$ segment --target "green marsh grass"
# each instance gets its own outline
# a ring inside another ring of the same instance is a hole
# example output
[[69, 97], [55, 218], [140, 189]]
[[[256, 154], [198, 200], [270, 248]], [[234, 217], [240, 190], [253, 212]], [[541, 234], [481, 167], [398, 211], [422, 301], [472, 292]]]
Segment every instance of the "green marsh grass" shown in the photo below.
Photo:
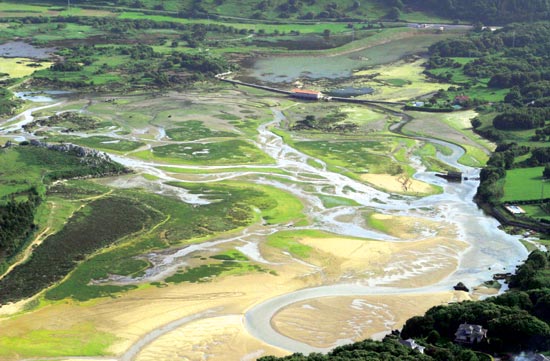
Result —
[[92, 324], [77, 324], [72, 328], [64, 330], [52, 330], [44, 329], [32, 330], [26, 333], [24, 337], [4, 335], [0, 336], [0, 356], [11, 358], [17, 355], [17, 357], [57, 357], [70, 355], [89, 356], [109, 355], [108, 347], [118, 338], [115, 335], [100, 331]]

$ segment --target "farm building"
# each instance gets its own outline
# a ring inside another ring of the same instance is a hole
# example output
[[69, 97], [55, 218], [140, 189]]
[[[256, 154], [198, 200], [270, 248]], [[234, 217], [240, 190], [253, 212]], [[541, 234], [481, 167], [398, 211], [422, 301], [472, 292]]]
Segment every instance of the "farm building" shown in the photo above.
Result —
[[318, 100], [322, 98], [322, 93], [317, 91], [308, 90], [300, 89], [293, 89], [291, 92], [293, 97], [304, 99], [314, 100]]
[[454, 99], [454, 104], [461, 105], [468, 103], [470, 101], [470, 97], [466, 95], [456, 95]]

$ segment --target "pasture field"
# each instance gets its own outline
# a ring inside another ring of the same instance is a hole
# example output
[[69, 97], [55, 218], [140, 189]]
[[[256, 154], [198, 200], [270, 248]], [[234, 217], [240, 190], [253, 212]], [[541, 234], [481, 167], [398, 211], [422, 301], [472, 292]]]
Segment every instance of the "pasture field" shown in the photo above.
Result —
[[121, 19], [144, 19], [162, 22], [175, 22], [185, 24], [195, 24], [228, 25], [240, 30], [241, 29], [258, 31], [262, 31], [266, 33], [281, 32], [299, 31], [299, 32], [304, 34], [313, 33], [321, 33], [326, 29], [327, 29], [334, 33], [337, 33], [349, 31], [344, 23], [333, 23], [329, 22], [325, 23], [299, 24], [294, 23], [284, 24], [268, 24], [259, 22], [255, 23], [250, 23], [246, 22], [240, 23], [239, 22], [229, 23], [221, 21], [202, 19], [185, 19], [168, 16], [158, 15], [148, 15], [138, 12], [123, 12], [117, 17]]
[[[102, 34], [102, 32], [89, 26], [71, 23], [62, 25], [55, 23], [29, 24], [22, 24], [17, 23], [6, 26], [0, 27], [0, 39], [7, 41], [17, 38], [32, 38], [35, 44], [44, 44], [48, 42], [55, 41], [77, 39], [86, 39], [92, 36], [97, 36]], [[36, 16], [37, 14], [31, 15]]]
[[10, 78], [18, 78], [25, 77], [34, 73], [35, 71], [47, 68], [51, 65], [51, 62], [36, 62], [30, 59], [22, 58], [0, 58], [0, 77], [2, 77], [1, 73], [2, 74], [6, 74]]
[[526, 214], [531, 218], [536, 219], [543, 219], [549, 221], [550, 221], [550, 213], [543, 209], [540, 204], [536, 204], [534, 205], [521, 205], [521, 208], [525, 210]]
[[[21, 16], [37, 14], [45, 16], [67, 15], [92, 16], [114, 16], [124, 10], [133, 11], [129, 14], [140, 14], [139, 10], [146, 10], [149, 16], [153, 17], [174, 19], [178, 12], [189, 13], [193, 8], [193, 2], [188, 0], [179, 1], [173, 0], [166, 0], [159, 5], [157, 1], [145, 0], [140, 3], [138, 9], [134, 6], [115, 6], [111, 4], [97, 4], [86, 1], [81, 5], [85, 8], [78, 8], [79, 4], [72, 4], [69, 10], [55, 2], [49, 2], [41, 6], [33, 3], [16, 8], [15, 3], [5, 3], [3, 9], [7, 16]], [[294, 22], [315, 23], [311, 20], [296, 20], [308, 14], [319, 14], [325, 11], [330, 2], [326, 0], [320, 0], [315, 2], [301, 3], [297, 11], [292, 11], [283, 16], [281, 9], [271, 6], [264, 9], [258, 7], [258, 2], [246, 1], [232, 2], [224, 2], [220, 3], [210, 2], [201, 3], [201, 7], [213, 16], [217, 15], [226, 21], [253, 23], [260, 25], [272, 22], [289, 23]], [[353, 17], [375, 22], [379, 19], [383, 19], [389, 10], [391, 5], [374, 1], [365, 1], [357, 4], [350, 0], [345, 0], [338, 3], [340, 11], [353, 11]], [[408, 10], [400, 13], [400, 19], [411, 22], [428, 23], [448, 22], [450, 20], [440, 18], [434, 14]], [[173, 16], [153, 15], [151, 14], [169, 14]]]
[[550, 197], [550, 185], [543, 181], [542, 176], [544, 167], [534, 167], [532, 168], [519, 168], [508, 170], [506, 172], [504, 187], [504, 195], [501, 200], [502, 202], [526, 200], [536, 200]]

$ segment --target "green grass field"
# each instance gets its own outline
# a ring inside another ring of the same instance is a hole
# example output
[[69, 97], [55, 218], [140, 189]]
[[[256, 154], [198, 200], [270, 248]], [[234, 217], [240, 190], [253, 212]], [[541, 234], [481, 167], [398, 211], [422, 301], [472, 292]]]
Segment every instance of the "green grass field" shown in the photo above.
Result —
[[111, 334], [100, 331], [92, 324], [79, 324], [68, 330], [34, 330], [30, 331], [23, 337], [0, 336], [0, 357], [5, 357], [10, 360], [16, 357], [57, 357], [71, 355], [89, 356], [108, 355], [108, 347], [116, 340], [116, 336]]
[[549, 213], [543, 209], [540, 205], [536, 204], [537, 205], [522, 205], [521, 208], [525, 210], [526, 214], [530, 217], [536, 219], [542, 219], [549, 220], [550, 222], [550, 213]]
[[543, 198], [550, 198], [550, 183], [544, 182], [542, 180], [542, 173], [545, 167], [535, 167], [531, 168], [521, 168], [509, 170], [506, 173], [504, 189], [504, 195], [501, 202], [525, 200], [535, 200]]
[[310, 255], [312, 248], [303, 244], [299, 243], [299, 239], [305, 237], [314, 237], [312, 238], [328, 237], [326, 234], [318, 231], [312, 231], [304, 230], [302, 231], [288, 231], [278, 232], [268, 237], [267, 245], [284, 250], [294, 256], [303, 259], [307, 259]]
[[124, 12], [119, 15], [119, 19], [145, 19], [154, 21], [175, 22], [185, 24], [200, 24], [223, 25], [228, 25], [238, 29], [243, 29], [257, 31], [265, 31], [266, 33], [298, 31], [305, 34], [310, 33], [321, 33], [326, 29], [327, 29], [334, 33], [349, 31], [344, 23], [326, 23], [298, 24], [267, 24], [259, 22], [255, 23], [241, 22], [243, 23], [233, 22], [230, 23], [221, 21], [202, 19], [191, 19], [177, 18], [168, 16], [156, 15], [148, 15], [137, 12]]
[[[222, 254], [218, 254], [210, 257], [209, 263], [192, 268], [187, 267], [183, 269], [178, 270], [178, 272], [171, 276], [166, 278], [166, 282], [180, 283], [184, 282], [199, 283], [212, 281], [214, 278], [223, 276], [245, 274], [253, 272], [268, 272], [268, 270], [260, 266], [249, 261], [247, 257], [240, 252], [233, 250]], [[212, 262], [213, 259], [219, 262]]]

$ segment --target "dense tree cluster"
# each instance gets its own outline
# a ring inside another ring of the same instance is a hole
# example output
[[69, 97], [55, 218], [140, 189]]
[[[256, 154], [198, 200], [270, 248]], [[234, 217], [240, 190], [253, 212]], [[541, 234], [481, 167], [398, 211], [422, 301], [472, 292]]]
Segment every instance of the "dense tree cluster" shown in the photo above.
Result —
[[544, 127], [546, 120], [550, 120], [550, 108], [535, 108], [523, 107], [516, 109], [512, 109], [496, 116], [493, 120], [493, 125], [496, 129], [505, 130], [523, 130]]
[[402, 0], [405, 5], [415, 8], [434, 12], [439, 15], [451, 19], [458, 19], [472, 21], [478, 21], [489, 24], [503, 24], [511, 22], [550, 19], [550, 1], [546, 0], [440, 0]]
[[0, 204], [0, 260], [8, 258], [14, 255], [19, 249], [28, 237], [35, 229], [34, 220], [34, 215], [37, 207], [40, 203], [41, 199], [35, 187], [23, 192], [19, 192], [19, 195], [25, 195], [28, 199], [24, 201], [16, 200], [16, 194], [11, 194], [9, 198], [4, 204]]
[[[186, 52], [174, 51], [166, 54], [155, 51], [152, 46], [144, 44], [133, 44], [121, 46], [115, 45], [105, 46], [83, 45], [63, 49], [59, 54], [68, 60], [54, 64], [49, 71], [39, 71], [33, 78], [51, 83], [78, 88], [96, 86], [94, 79], [97, 75], [100, 79], [103, 74], [109, 74], [113, 76], [113, 80], [109, 81], [109, 91], [117, 88], [162, 87], [174, 85], [182, 85], [221, 73], [234, 68], [225, 58], [205, 52]], [[98, 62], [97, 57], [116, 57], [126, 59], [122, 64], [111, 65], [106, 62]], [[65, 76], [64, 72], [76, 73], [81, 76], [76, 77], [72, 74]]]
[[8, 89], [3, 87], [0, 87], [0, 115], [8, 115], [12, 114], [15, 108], [19, 105], [20, 101], [16, 100], [14, 97], [13, 93]]
[[426, 355], [422, 355], [418, 351], [414, 351], [402, 345], [393, 337], [387, 337], [381, 342], [366, 340], [348, 345], [338, 347], [326, 354], [313, 353], [307, 356], [299, 353], [280, 358], [272, 356], [259, 357], [258, 361], [342, 361], [353, 360], [376, 361], [382, 360], [393, 361], [431, 361], [435, 359]]
[[[534, 130], [534, 134], [529, 139], [534, 142], [544, 142], [550, 139], [550, 46], [546, 40], [550, 35], [550, 22], [539, 22], [528, 24], [514, 24], [495, 31], [478, 31], [460, 39], [451, 39], [433, 45], [430, 49], [431, 57], [428, 63], [428, 69], [460, 67], [453, 58], [458, 56], [473, 58], [459, 70], [471, 79], [488, 79], [487, 86], [494, 89], [507, 89], [508, 93], [504, 98], [504, 104], [493, 107], [493, 111], [498, 110], [491, 123], [483, 125], [478, 118], [472, 119], [472, 126], [479, 134], [498, 143], [513, 140], [513, 132]], [[481, 181], [476, 198], [483, 203], [498, 204], [503, 194], [503, 187], [507, 169], [518, 167], [530, 167], [544, 165], [550, 162], [550, 158], [543, 144], [529, 147], [518, 147], [509, 143], [499, 146], [481, 173]], [[528, 155], [519, 162], [514, 158]]]
[[82, 65], [74, 61], [64, 61], [62, 62], [57, 62], [51, 66], [51, 70], [55, 71], [70, 72], [74, 72], [79, 71], [83, 69]]
[[434, 329], [442, 337], [452, 340], [459, 324], [466, 322], [479, 324], [488, 329], [489, 343], [478, 345], [478, 347], [489, 352], [518, 351], [523, 350], [546, 351], [550, 349], [550, 314], [548, 306], [550, 299], [550, 279], [549, 252], [534, 251], [529, 256], [525, 263], [518, 267], [517, 274], [511, 277], [510, 286], [519, 288], [519, 290], [513, 290], [499, 296], [476, 302], [469, 301], [445, 306], [437, 306], [428, 310], [424, 316], [413, 317], [407, 321], [402, 331], [402, 337], [427, 338]]
[[106, 197], [89, 203], [85, 209], [76, 213], [62, 230], [49, 237], [33, 251], [32, 257], [26, 262], [16, 267], [0, 281], [0, 287], [3, 291], [0, 295], [0, 305], [26, 298], [62, 279], [81, 261], [95, 251], [111, 244], [123, 236], [140, 230], [155, 214], [148, 215], [144, 208], [135, 201], [123, 198], [110, 198]]
[[291, 130], [316, 130], [326, 132], [346, 133], [355, 131], [358, 127], [355, 123], [345, 121], [347, 117], [345, 113], [337, 111], [339, 112], [330, 113], [323, 117], [316, 117], [313, 115], [308, 115], [294, 124]]

